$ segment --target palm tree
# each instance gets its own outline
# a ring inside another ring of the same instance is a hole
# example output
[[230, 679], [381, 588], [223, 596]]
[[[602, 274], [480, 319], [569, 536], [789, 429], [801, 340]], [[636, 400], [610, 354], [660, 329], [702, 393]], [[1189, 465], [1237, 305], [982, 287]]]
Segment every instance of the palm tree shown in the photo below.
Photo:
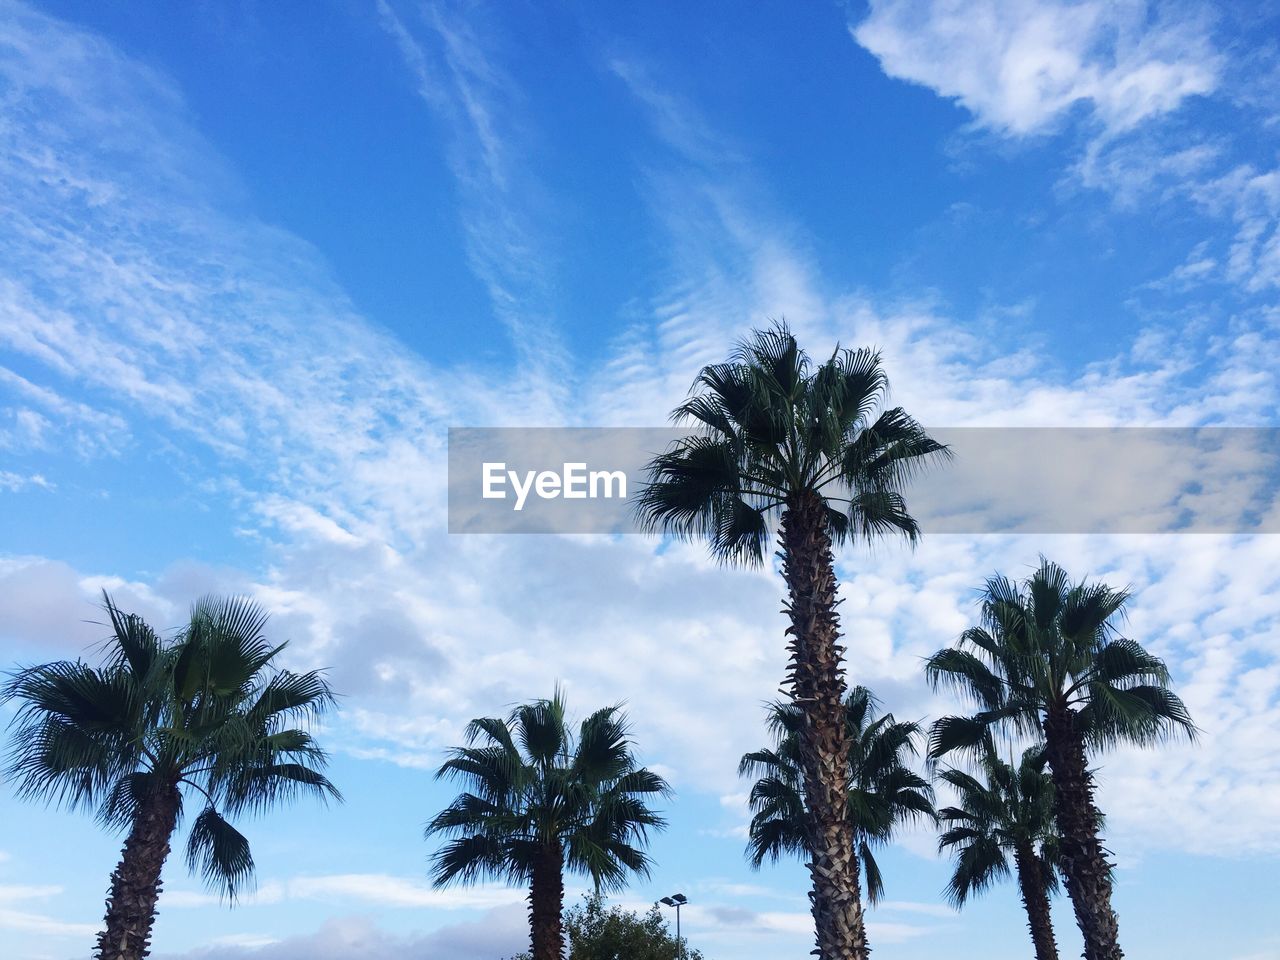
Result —
[[581, 723], [576, 737], [566, 719], [564, 698], [558, 689], [552, 698], [516, 707], [507, 719], [475, 718], [467, 727], [467, 746], [455, 748], [436, 776], [461, 780], [470, 787], [429, 823], [425, 834], [452, 837], [433, 857], [433, 881], [438, 886], [474, 882], [487, 877], [528, 886], [532, 960], [560, 960], [564, 950], [562, 919], [565, 870], [589, 876], [598, 892], [624, 889], [630, 873], [647, 877], [651, 861], [643, 851], [649, 829], [662, 829], [666, 822], [647, 805], [653, 795], [670, 795], [667, 783], [655, 773], [637, 765], [625, 719], [618, 705], [598, 710]]
[[649, 463], [649, 483], [637, 498], [637, 510], [644, 528], [685, 538], [707, 538], [713, 554], [726, 563], [762, 564], [773, 518], [780, 514], [779, 538], [782, 572], [788, 591], [790, 693], [803, 715], [798, 744], [808, 815], [807, 829], [816, 941], [822, 960], [862, 960], [867, 953], [854, 835], [848, 815], [847, 738], [843, 703], [845, 688], [832, 548], [850, 540], [899, 534], [914, 543], [920, 534], [901, 493], [912, 473], [948, 453], [899, 407], [876, 413], [889, 386], [878, 353], [868, 350], [838, 350], [816, 367], [781, 323], [742, 342], [727, 363], [705, 366], [672, 419], [696, 430]]
[[960, 807], [944, 807], [937, 816], [949, 826], [939, 839], [939, 852], [954, 851], [956, 864], [946, 895], [957, 907], [1010, 873], [1009, 855], [1013, 860], [1035, 950], [1036, 960], [1059, 960], [1052, 924], [1049, 896], [1057, 891], [1058, 841], [1053, 821], [1053, 790], [1051, 777], [1044, 771], [1044, 749], [1038, 745], [1025, 750], [1017, 767], [1001, 760], [989, 740], [979, 762], [985, 782], [955, 768], [943, 771], [940, 776], [957, 791]]
[[261, 811], [300, 792], [339, 799], [339, 793], [321, 773], [327, 758], [309, 734], [291, 724], [320, 714], [333, 704], [333, 695], [321, 674], [275, 670], [273, 664], [284, 645], [272, 647], [263, 637], [266, 615], [248, 600], [205, 598], [194, 604], [188, 625], [171, 640], [164, 640], [137, 615], [125, 614], [103, 593], [111, 628], [102, 665], [95, 667], [76, 659], [20, 669], [5, 684], [4, 698], [19, 703], [8, 772], [21, 796], [75, 808], [91, 808], [106, 827], [129, 830], [121, 858], [112, 876], [104, 927], [97, 940], [97, 960], [140, 960], [148, 955], [162, 869], [187, 799], [201, 806], [191, 823], [186, 852], [190, 869], [233, 902], [255, 869], [248, 841], [226, 818]]
[[[922, 735], [918, 723], [896, 721], [892, 713], [876, 716], [878, 701], [866, 687], [853, 687], [846, 701], [847, 730], [851, 746], [848, 758], [848, 809], [871, 904], [879, 901], [883, 894], [883, 879], [872, 848], [888, 842], [898, 825], [920, 818], [934, 819], [932, 786], [908, 767], [905, 759], [916, 756], [916, 740]], [[796, 704], [777, 702], [770, 704], [768, 723], [775, 745], [742, 756], [739, 775], [757, 777], [748, 799], [753, 815], [749, 831], [748, 858], [756, 869], [767, 859], [775, 862], [784, 854], [807, 857], [804, 797], [798, 743], [803, 716]]]
[[1019, 586], [999, 575], [987, 581], [981, 603], [981, 625], [965, 631], [954, 646], [940, 651], [928, 660], [925, 671], [933, 685], [951, 684], [976, 703], [980, 711], [970, 717], [945, 717], [934, 723], [929, 754], [937, 758], [955, 749], [981, 748], [990, 727], [1042, 739], [1052, 775], [1062, 871], [1084, 940], [1086, 960], [1119, 960], [1118, 921], [1111, 905], [1111, 870], [1099, 834], [1100, 814], [1094, 802], [1094, 781], [1087, 762], [1088, 751], [1104, 750], [1124, 741], [1146, 746], [1178, 733], [1194, 740], [1195, 728], [1182, 701], [1168, 689], [1169, 673], [1164, 663], [1116, 629], [1130, 594], [1101, 583], [1072, 583], [1064, 569], [1042, 558], [1039, 568]]

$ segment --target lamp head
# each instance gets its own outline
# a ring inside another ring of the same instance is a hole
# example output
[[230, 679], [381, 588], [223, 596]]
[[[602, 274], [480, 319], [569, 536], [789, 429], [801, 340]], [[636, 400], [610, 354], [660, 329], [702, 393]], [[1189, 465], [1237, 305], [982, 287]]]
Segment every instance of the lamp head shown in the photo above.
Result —
[[669, 906], [674, 906], [676, 901], [671, 897], [664, 897], [659, 901], [662, 903]]

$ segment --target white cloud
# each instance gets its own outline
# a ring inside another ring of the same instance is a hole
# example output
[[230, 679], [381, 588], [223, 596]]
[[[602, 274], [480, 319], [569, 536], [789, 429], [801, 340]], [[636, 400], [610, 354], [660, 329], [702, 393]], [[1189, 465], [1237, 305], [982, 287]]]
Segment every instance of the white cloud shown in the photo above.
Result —
[[1247, 164], [1236, 167], [1216, 178], [1202, 181], [1192, 188], [1192, 196], [1211, 212], [1228, 214], [1236, 224], [1236, 233], [1225, 254], [1224, 274], [1227, 279], [1254, 293], [1280, 287], [1280, 169], [1261, 171]]
[[42, 914], [14, 908], [13, 904], [33, 900], [46, 900], [62, 894], [62, 887], [54, 885], [18, 885], [0, 884], [0, 929], [55, 938], [86, 937], [98, 931], [96, 925], [61, 920]]
[[[316, 901], [347, 904], [360, 903], [378, 907], [453, 910], [483, 910], [522, 902], [526, 892], [519, 889], [495, 884], [484, 884], [468, 887], [436, 889], [423, 879], [375, 873], [302, 875], [283, 879], [267, 880], [237, 901], [238, 907], [272, 906], [289, 901]], [[195, 908], [218, 905], [223, 902], [217, 895], [190, 889], [168, 889], [162, 893], [164, 907]]]
[[851, 29], [856, 40], [879, 59], [886, 74], [931, 88], [970, 111], [978, 125], [1014, 137], [1052, 131], [1073, 109], [1084, 106], [1100, 127], [1112, 136], [1132, 129], [1143, 121], [1175, 110], [1186, 98], [1215, 91], [1222, 60], [1210, 44], [1203, 15], [1173, 8], [1153, 8], [1141, 0], [1073, 2], [1054, 0], [979, 0], [873, 0], [868, 17]]
[[528, 931], [523, 908], [494, 909], [478, 919], [444, 926], [425, 934], [396, 935], [380, 930], [368, 917], [341, 917], [328, 920], [314, 933], [291, 937], [273, 938], [273, 942], [251, 948], [244, 944], [212, 944], [184, 953], [156, 953], [157, 960], [240, 960], [251, 957], [255, 960], [396, 960], [408, 956], [430, 957], [434, 960], [474, 960], [478, 957], [507, 957], [527, 947]]
[[26, 474], [21, 474], [10, 471], [0, 470], [0, 492], [16, 492], [31, 488], [51, 490], [55, 487], [40, 473]]

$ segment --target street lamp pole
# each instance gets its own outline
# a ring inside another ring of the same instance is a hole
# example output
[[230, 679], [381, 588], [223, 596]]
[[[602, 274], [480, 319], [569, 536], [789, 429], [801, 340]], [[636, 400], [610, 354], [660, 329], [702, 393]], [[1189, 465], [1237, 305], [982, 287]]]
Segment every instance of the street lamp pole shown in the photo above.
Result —
[[677, 915], [677, 940], [679, 960], [684, 960], [685, 954], [684, 949], [684, 945], [681, 933], [681, 924], [680, 909], [688, 903], [688, 898], [683, 893], [677, 893], [670, 896], [661, 898], [660, 902], [668, 906], [674, 907]]

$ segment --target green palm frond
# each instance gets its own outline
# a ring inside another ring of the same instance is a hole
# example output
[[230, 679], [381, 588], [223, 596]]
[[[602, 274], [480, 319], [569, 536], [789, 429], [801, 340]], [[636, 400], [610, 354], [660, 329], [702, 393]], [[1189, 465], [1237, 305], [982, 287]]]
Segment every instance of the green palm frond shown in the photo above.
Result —
[[991, 837], [979, 835], [958, 846], [955, 869], [945, 891], [948, 900], [956, 906], [962, 906], [973, 896], [986, 890], [998, 880], [1009, 876], [1011, 871], [1003, 849]]
[[434, 855], [432, 862], [432, 877], [434, 885], [442, 887], [454, 884], [466, 885], [491, 877], [520, 883], [527, 879], [529, 863], [517, 856], [519, 849], [488, 833], [470, 833], [450, 840]]
[[875, 413], [889, 390], [879, 354], [869, 350], [838, 350], [816, 368], [785, 325], [778, 323], [740, 342], [728, 362], [704, 367], [695, 380], [690, 397], [673, 411], [673, 422], [695, 429], [651, 460], [648, 479], [634, 504], [642, 528], [685, 539], [706, 538], [715, 557], [726, 563], [760, 564], [765, 557], [775, 514], [795, 498], [812, 493], [825, 502], [828, 533], [837, 544], [851, 537], [870, 539], [899, 534], [914, 542], [920, 533], [903, 497], [904, 486], [922, 470], [951, 456], [899, 407]]
[[[866, 687], [854, 686], [846, 696], [845, 713], [850, 742], [848, 808], [860, 848], [860, 860], [867, 875], [869, 896], [880, 897], [883, 882], [871, 848], [890, 840], [895, 830], [909, 821], [935, 818], [933, 787], [906, 764], [919, 753], [917, 744], [923, 735], [918, 723], [897, 721], [891, 713], [878, 714], [878, 701]], [[740, 760], [739, 775], [754, 778], [748, 799], [751, 816], [746, 854], [753, 867], [788, 856], [806, 857], [809, 850], [799, 742], [803, 714], [794, 702], [775, 702], [767, 708], [767, 727], [774, 741], [772, 746], [745, 754]]]
[[232, 898], [250, 878], [253, 864], [245, 839], [225, 818], [229, 815], [262, 812], [301, 793], [340, 800], [337, 789], [322, 773], [328, 759], [307, 731], [291, 724], [320, 717], [335, 701], [322, 674], [276, 670], [275, 659], [284, 647], [265, 640], [266, 612], [246, 599], [206, 597], [194, 604], [188, 624], [173, 637], [163, 640], [140, 617], [124, 612], [104, 593], [111, 634], [102, 644], [102, 666], [65, 661], [19, 670], [5, 684], [4, 697], [18, 702], [8, 769], [20, 795], [95, 810], [101, 822], [115, 829], [127, 829], [146, 802], [168, 792], [181, 807], [183, 793], [198, 792], [205, 809], [192, 823], [188, 847], [189, 859], [208, 881]]
[[937, 652], [926, 661], [926, 675], [934, 687], [947, 686], [963, 694], [980, 709], [969, 717], [949, 717], [934, 723], [929, 752], [933, 759], [953, 750], [972, 749], [981, 745], [984, 728], [1001, 729], [1020, 736], [1038, 736], [1044, 716], [1071, 714], [1093, 748], [1106, 748], [1123, 741], [1146, 745], [1177, 735], [1194, 738], [1196, 731], [1183, 702], [1167, 688], [1170, 678], [1164, 662], [1118, 631], [1130, 593], [1101, 583], [1073, 583], [1064, 569], [1042, 558], [1039, 567], [1020, 584], [998, 575], [988, 579], [981, 596], [981, 626], [966, 630], [954, 646]]
[[1087, 701], [1079, 712], [1080, 724], [1091, 747], [1105, 748], [1122, 741], [1143, 745], [1159, 744], [1180, 735], [1193, 742], [1199, 734], [1182, 699], [1161, 684], [1123, 687], [1103, 682], [1089, 683]]
[[104, 590], [102, 595], [104, 608], [107, 612], [112, 630], [112, 636], [106, 645], [108, 669], [126, 667], [132, 676], [142, 678], [149, 675], [163, 651], [162, 641], [152, 628], [139, 616], [122, 612]]
[[548, 856], [559, 856], [563, 869], [585, 875], [601, 890], [618, 890], [632, 874], [647, 875], [650, 863], [643, 850], [650, 831], [663, 829], [665, 821], [649, 804], [654, 796], [669, 796], [670, 789], [664, 778], [636, 763], [626, 717], [618, 705], [596, 710], [573, 731], [568, 722], [564, 696], [558, 688], [552, 698], [516, 706], [505, 720], [486, 718], [473, 720], [467, 729], [468, 746], [453, 749], [436, 774], [469, 787], [425, 826], [426, 837], [444, 836], [448, 841], [433, 854], [432, 876], [435, 884], [472, 883], [488, 877], [515, 883], [528, 882], [535, 863]]
[[142, 760], [147, 706], [141, 685], [125, 666], [94, 668], [80, 662], [62, 661], [23, 669], [11, 675], [4, 688], [4, 701], [17, 701], [18, 707], [10, 725], [13, 732], [6, 773], [16, 786], [17, 795], [27, 799], [44, 799], [71, 809], [96, 806], [106, 798], [118, 779], [131, 773]]
[[858, 854], [866, 882], [867, 896], [869, 902], [874, 905], [879, 903], [884, 897], [884, 884], [882, 874], [871, 847], [865, 839], [858, 842]]
[[1049, 894], [1056, 890], [1057, 835], [1053, 814], [1053, 791], [1051, 778], [1044, 768], [1043, 749], [1037, 745], [1025, 750], [1017, 766], [999, 759], [990, 736], [984, 742], [977, 763], [982, 778], [952, 767], [942, 771], [938, 776], [955, 789], [960, 807], [946, 807], [938, 812], [938, 819], [946, 828], [939, 837], [939, 851], [954, 854], [954, 868], [945, 896], [958, 907], [1011, 873], [1010, 859], [1020, 856], [1033, 858], [1043, 868], [1035, 871]]
[[199, 873], [209, 885], [217, 888], [232, 903], [253, 878], [254, 864], [248, 840], [218, 813], [214, 807], [208, 806], [198, 815], [192, 824], [188, 838], [187, 855], [188, 864], [193, 873]]

